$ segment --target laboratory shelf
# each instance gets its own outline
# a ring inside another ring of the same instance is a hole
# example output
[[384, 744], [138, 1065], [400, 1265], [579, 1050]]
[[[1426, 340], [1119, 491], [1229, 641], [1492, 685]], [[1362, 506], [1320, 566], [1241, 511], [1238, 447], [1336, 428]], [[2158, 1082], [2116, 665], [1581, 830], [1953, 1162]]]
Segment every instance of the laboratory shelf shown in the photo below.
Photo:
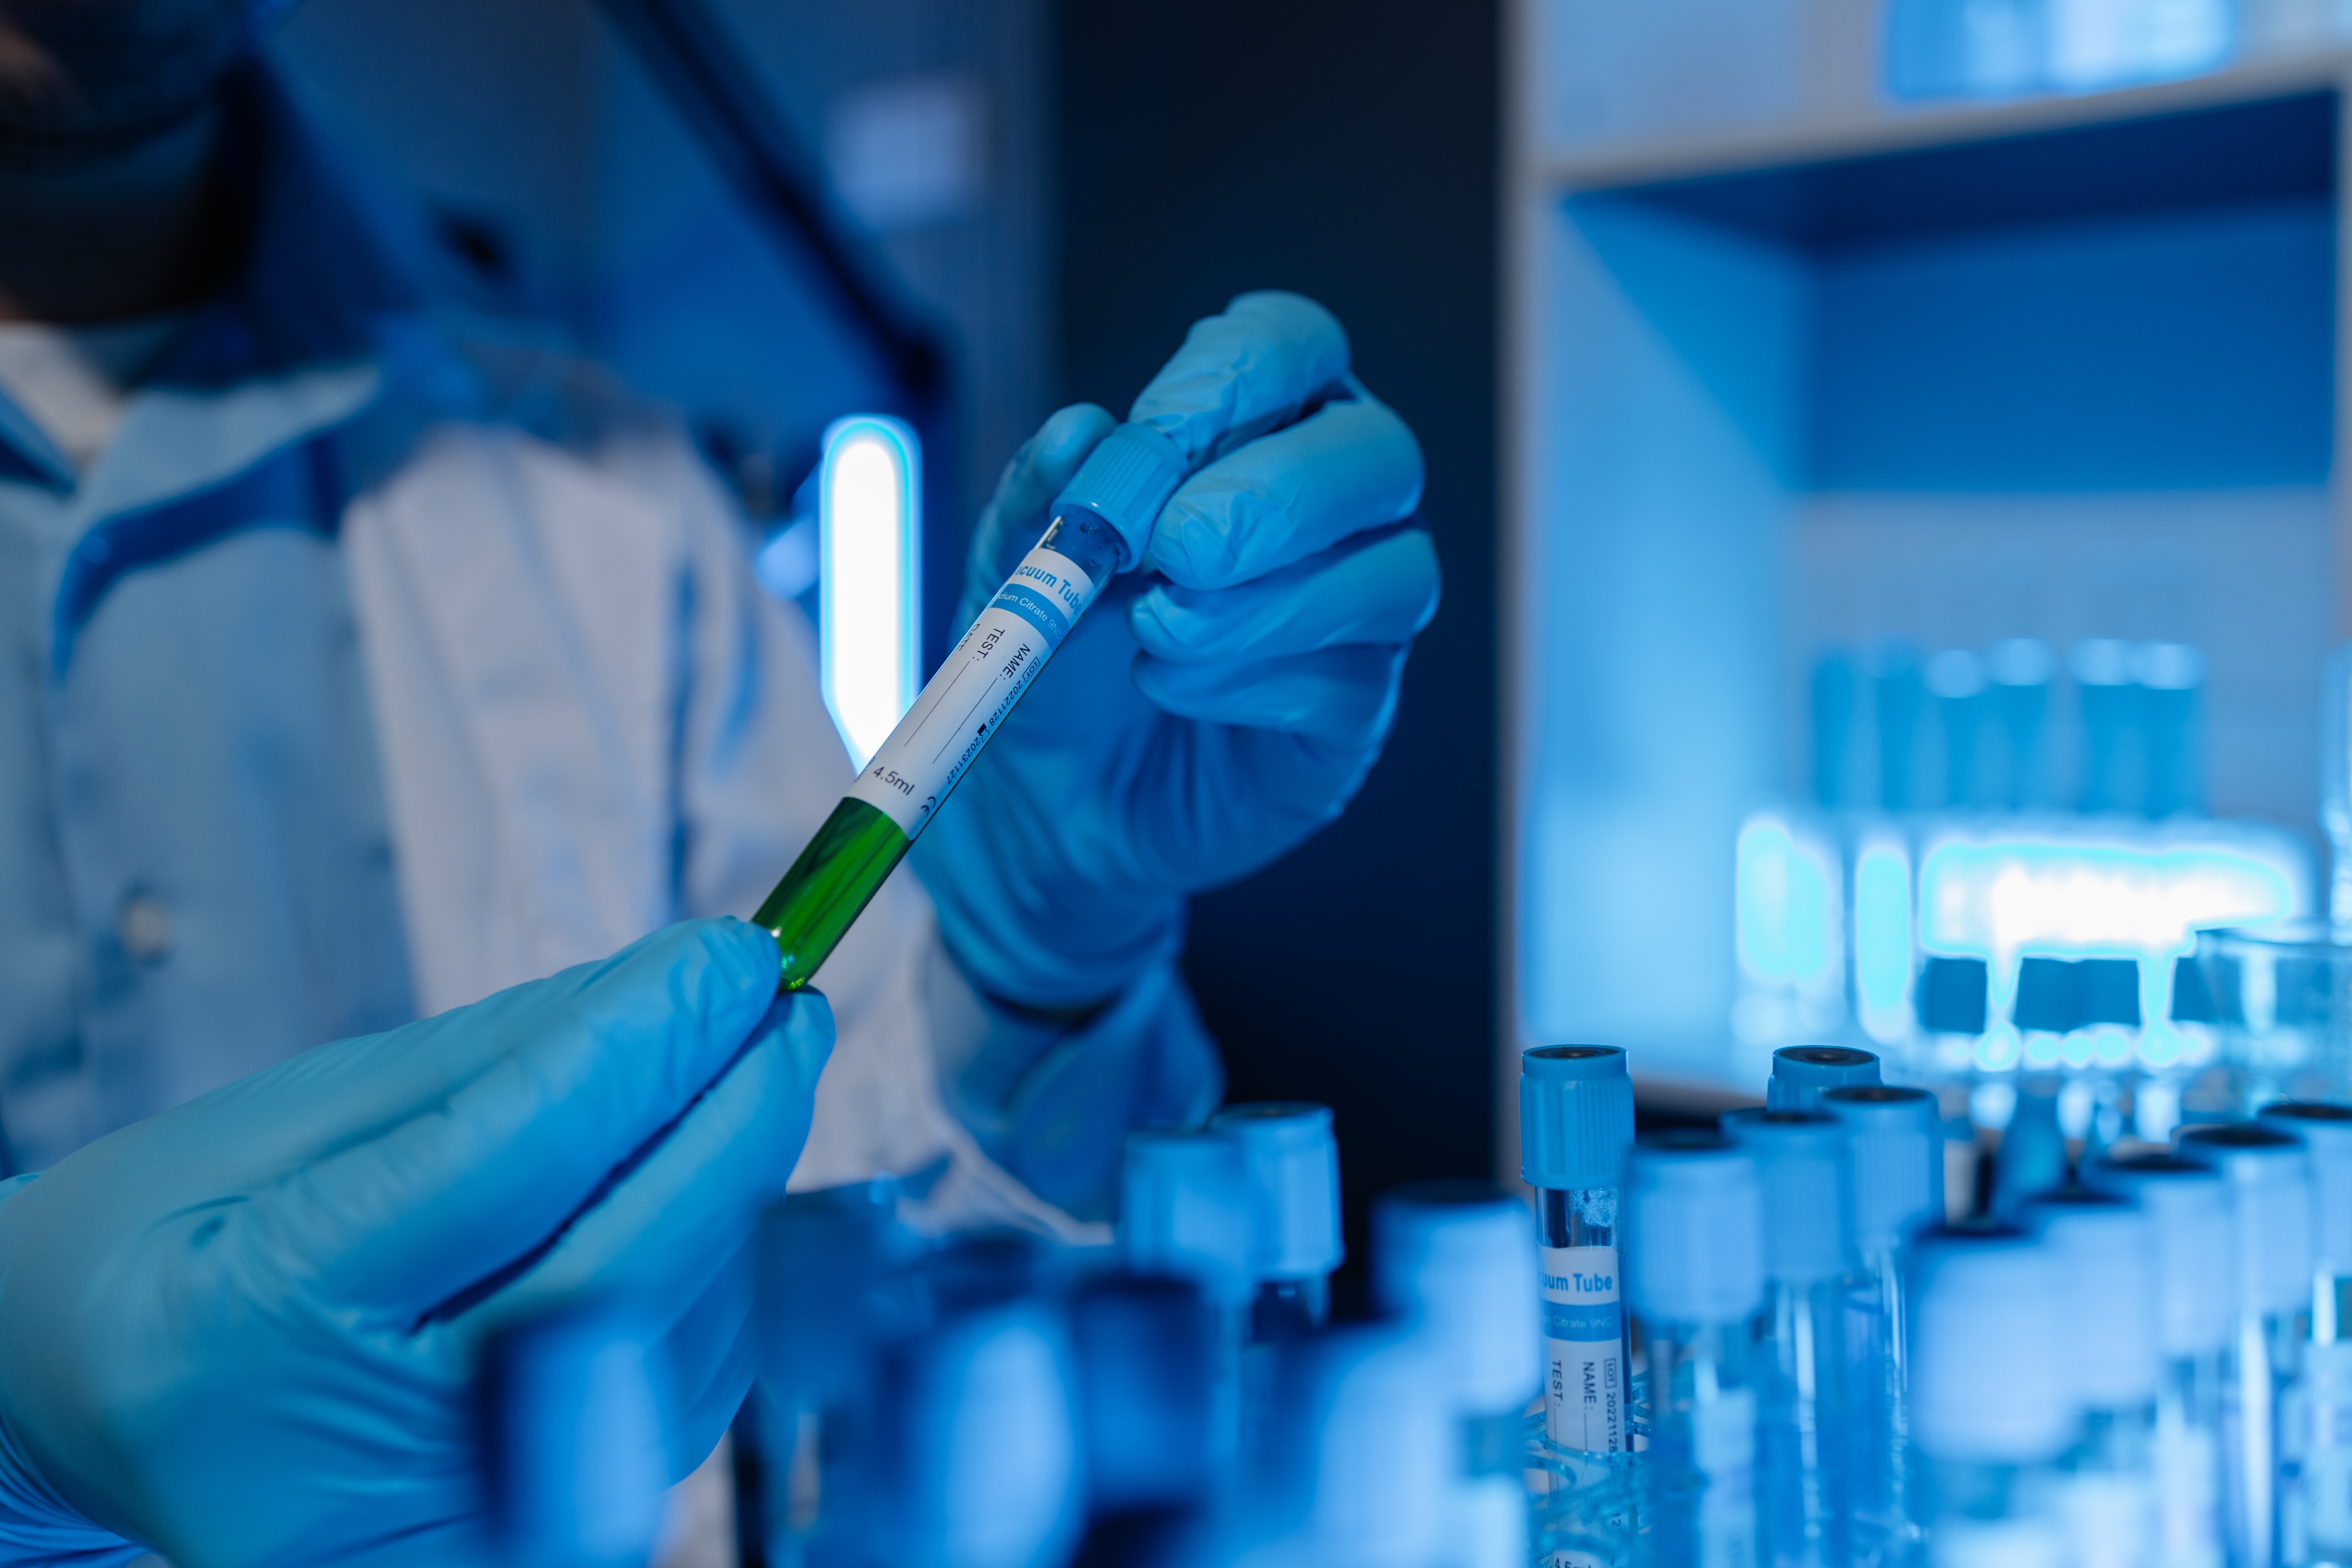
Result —
[[2066, 97], [1915, 107], [1873, 99], [1713, 128], [1565, 142], [1542, 129], [1541, 49], [1523, 49], [1505, 124], [1503, 370], [1505, 793], [1503, 1079], [1524, 1046], [1575, 1038], [1629, 1046], [1637, 1079], [1681, 1100], [1757, 1091], [1772, 1041], [1734, 1035], [1733, 842], [1752, 812], [1807, 795], [1806, 673], [1821, 648], [1897, 636], [1924, 647], [1982, 647], [2001, 637], [2175, 638], [2206, 649], [2210, 808], [2310, 836], [2315, 816], [2318, 668], [2341, 623], [2344, 501], [2333, 481], [2342, 412], [2341, 96], [2352, 57], [2331, 50], [2234, 67], [2193, 79]]
[[2352, 69], [2352, 53], [2331, 50], [2243, 64], [2199, 77], [2081, 94], [2045, 94], [1996, 100], [1952, 100], [1909, 106], [1881, 100], [1842, 114], [1812, 116], [1744, 127], [1719, 127], [1594, 144], [1531, 146], [1521, 167], [1521, 179], [1550, 187], [1588, 190], [1853, 159], [1905, 151], [1933, 151], [2068, 130], [2108, 127], [2196, 110], [2334, 91]]

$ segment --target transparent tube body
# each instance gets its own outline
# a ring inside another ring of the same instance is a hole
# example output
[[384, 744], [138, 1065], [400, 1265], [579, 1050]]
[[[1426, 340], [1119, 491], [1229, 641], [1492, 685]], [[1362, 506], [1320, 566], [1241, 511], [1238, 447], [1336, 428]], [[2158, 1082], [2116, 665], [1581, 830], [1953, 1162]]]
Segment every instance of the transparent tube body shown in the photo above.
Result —
[[1619, 1189], [1609, 1188], [1538, 1190], [1545, 1369], [1544, 1398], [1547, 1438], [1558, 1447], [1589, 1453], [1622, 1453], [1631, 1450], [1631, 1340], [1622, 1300], [1622, 1268], [1618, 1237]]
[[1844, 1340], [1847, 1283], [1840, 1278], [1807, 1283], [1775, 1282], [1769, 1287], [1759, 1369], [1761, 1414], [1759, 1435], [1767, 1561], [1783, 1568], [1843, 1568], [1849, 1560], [1851, 1537], [1850, 1447]]
[[2203, 1355], [2171, 1359], [2164, 1369], [2154, 1412], [2151, 1458], [2156, 1485], [2155, 1544], [2148, 1560], [2161, 1568], [2220, 1568], [2226, 1560], [2223, 1521], [2223, 1355], [2217, 1352]]
[[1321, 1275], [1300, 1278], [1275, 1278], [1261, 1280], [1249, 1310], [1249, 1341], [1255, 1344], [1279, 1344], [1307, 1338], [1326, 1325], [1329, 1313], [1329, 1277]]
[[1448, 1499], [1449, 1539], [1454, 1543], [1450, 1560], [1460, 1568], [1526, 1568], [1530, 1534], [1529, 1491], [1523, 1479], [1518, 1436], [1520, 1410], [1514, 1408], [1464, 1415], [1457, 1424], [1458, 1464]]
[[1759, 1562], [1755, 1476], [1759, 1416], [1757, 1322], [1753, 1320], [1722, 1326], [1680, 1324], [1644, 1319], [1642, 1327], [1650, 1375], [1651, 1425], [1645, 1459], [1641, 1560], [1660, 1568], [1747, 1568]]
[[1870, 1565], [1907, 1562], [1917, 1547], [1924, 1523], [1919, 1499], [1918, 1458], [1911, 1441], [1908, 1413], [1908, 1300], [1904, 1250], [1898, 1248], [1866, 1249], [1847, 1291], [1845, 1322], [1847, 1428], [1851, 1435], [1849, 1481], [1853, 1503], [1854, 1561]]
[[2081, 1436], [2063, 1463], [2062, 1502], [2074, 1568], [2140, 1568], [2153, 1562], [2158, 1533], [2154, 1471], [2155, 1408], [2152, 1405], [2128, 1408], [2090, 1410], [2084, 1416]]
[[2222, 1359], [2225, 1518], [2231, 1561], [2238, 1568], [2274, 1568], [2282, 1563], [2282, 1494], [2293, 1490], [2294, 1476], [2283, 1468], [2279, 1441], [2281, 1400], [2294, 1379], [2301, 1326], [2297, 1315], [2240, 1313]]
[[857, 1401], [819, 1405], [776, 1400], [757, 1384], [753, 1403], [761, 1452], [759, 1515], [768, 1562], [781, 1568], [859, 1568], [875, 1557], [870, 1423]]
[[1039, 543], [970, 627], [855, 783], [751, 919], [778, 942], [781, 990], [805, 987], [908, 851], [1118, 565], [1123, 545], [1115, 529], [1087, 511], [1055, 517]]
[[2334, 1568], [2352, 1568], [2352, 1279], [2324, 1274], [2315, 1279], [2308, 1336], [2300, 1350], [2297, 1374], [2282, 1401], [2280, 1432], [2283, 1469], [2294, 1479], [2294, 1495], [2284, 1500], [2283, 1547], [2286, 1561]]
[[1937, 1460], [1925, 1467], [1932, 1503], [1927, 1557], [1930, 1568], [2055, 1568], [2067, 1563], [2068, 1535], [2063, 1509], [2061, 1478], [2053, 1466], [2040, 1464], [1996, 1464]]

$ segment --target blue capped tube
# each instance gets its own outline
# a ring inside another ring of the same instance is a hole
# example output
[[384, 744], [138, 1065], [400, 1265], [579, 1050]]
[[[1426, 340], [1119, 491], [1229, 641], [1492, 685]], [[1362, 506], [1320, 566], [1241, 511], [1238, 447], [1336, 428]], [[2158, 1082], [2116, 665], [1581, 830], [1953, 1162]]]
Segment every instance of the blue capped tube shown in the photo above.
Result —
[[1940, 1221], [1944, 1214], [1942, 1121], [1937, 1096], [1920, 1089], [1872, 1084], [1837, 1089], [1823, 1094], [1821, 1107], [1845, 1129], [1855, 1271], [1847, 1298], [1847, 1394], [1855, 1463], [1852, 1471], [1856, 1556], [1868, 1561], [1902, 1561], [1916, 1544], [1924, 1525], [1917, 1462], [1910, 1435], [1909, 1395], [1911, 1298], [1907, 1281], [1913, 1237]]
[[872, 1490], [876, 1354], [881, 1342], [913, 1327], [919, 1309], [899, 1268], [912, 1240], [897, 1224], [898, 1184], [887, 1175], [866, 1183], [792, 1194], [762, 1215], [753, 1253], [758, 1375], [748, 1422], [738, 1421], [739, 1474], [749, 1471], [758, 1496], [744, 1500], [770, 1562], [817, 1568], [862, 1561], [872, 1551], [879, 1503]]
[[1817, 1111], [1822, 1095], [1834, 1089], [1880, 1084], [1882, 1065], [1874, 1053], [1853, 1047], [1812, 1045], [1783, 1047], [1774, 1052], [1772, 1075], [1768, 1081], [1766, 1109], [1771, 1110]]
[[1852, 1259], [1847, 1214], [1846, 1136], [1836, 1118], [1820, 1112], [1742, 1110], [1722, 1118], [1724, 1134], [1757, 1160], [1763, 1189], [1767, 1300], [1758, 1376], [1767, 1556], [1776, 1563], [1825, 1567], [1846, 1563], [1851, 1552], [1851, 1431], [1847, 1420], [1845, 1318]]
[[956, 1310], [884, 1349], [877, 1397], [877, 1492], [888, 1502], [877, 1514], [873, 1562], [946, 1563], [961, 1568], [1062, 1568], [1077, 1543], [1085, 1515], [1085, 1444], [1078, 1419], [1076, 1381], [1066, 1324], [1045, 1305], [1031, 1297]]
[[1139, 1278], [1184, 1279], [1195, 1288], [1214, 1328], [1213, 1354], [1204, 1373], [1219, 1474], [1227, 1476], [1239, 1457], [1244, 1407], [1242, 1362], [1257, 1282], [1254, 1270], [1252, 1188], [1242, 1142], [1221, 1133], [1149, 1131], [1129, 1133], [1123, 1151], [1118, 1239], [1128, 1271]]
[[2232, 1247], [2224, 1266], [2234, 1284], [2234, 1321], [2224, 1363], [2223, 1414], [2229, 1442], [2223, 1469], [2231, 1562], [2242, 1568], [2271, 1568], [2281, 1562], [2282, 1479], [2279, 1443], [2280, 1399], [2294, 1378], [2303, 1313], [2309, 1304], [2314, 1270], [2309, 1163], [2301, 1136], [2252, 1122], [2186, 1127], [2176, 1138], [2176, 1151], [2182, 1158], [2211, 1166], [2222, 1175], [2230, 1198]]
[[2225, 1561], [2223, 1379], [2234, 1321], [2234, 1281], [2215, 1260], [2228, 1258], [2232, 1248], [2227, 1189], [2218, 1172], [2166, 1152], [2153, 1151], [2123, 1156], [2106, 1155], [2087, 1163], [2082, 1176], [2085, 1187], [2134, 1200], [2148, 1219], [2155, 1278], [2157, 1349], [2162, 1364], [2156, 1402], [2152, 1464], [2158, 1484], [2154, 1561], [2166, 1568], [2216, 1564]]
[[2352, 1562], [2352, 1107], [2330, 1101], [2278, 1101], [2261, 1110], [2259, 1122], [2303, 1138], [2312, 1164], [2315, 1268], [2307, 1332], [2300, 1351], [2300, 1371], [2282, 1406], [2283, 1459], [2298, 1477], [2297, 1516], [2292, 1531], [2306, 1543], [2313, 1561]]
[[2146, 1212], [2127, 1200], [2072, 1186], [2034, 1200], [2026, 1215], [2057, 1265], [2066, 1306], [2062, 1324], [2063, 1366], [2072, 1381], [2081, 1423], [2074, 1446], [2062, 1462], [2066, 1512], [2077, 1563], [2154, 1563], [2160, 1536], [2157, 1500], [2157, 1406], [2162, 1381], [2154, 1228]]
[[1089, 1554], [1130, 1562], [1210, 1515], [1224, 1501], [1232, 1477], [1217, 1390], [1222, 1352], [1219, 1316], [1191, 1280], [1111, 1275], [1087, 1280], [1072, 1293], [1070, 1312], [1087, 1504]]
[[1645, 1486], [1652, 1561], [1663, 1563], [1749, 1564], [1759, 1560], [1755, 1467], [1759, 1416], [1758, 1317], [1766, 1303], [1764, 1186], [1754, 1156], [1717, 1135], [1695, 1132], [1651, 1134], [1633, 1144], [1627, 1193], [1630, 1297], [1649, 1360], [1651, 1416]]
[[1934, 1562], [1963, 1563], [2059, 1563], [2070, 1562], [2058, 1464], [2076, 1433], [2078, 1412], [2063, 1362], [2062, 1281], [2056, 1260], [2047, 1249], [2021, 1233], [1937, 1231], [1920, 1240], [1914, 1391], [1914, 1436], [1929, 1462]]
[[1320, 1330], [1329, 1316], [1329, 1276], [1342, 1261], [1338, 1153], [1330, 1108], [1307, 1102], [1255, 1102], [1227, 1106], [1213, 1115], [1208, 1128], [1240, 1145], [1250, 1194], [1252, 1223], [1251, 1270], [1255, 1289], [1250, 1313], [1253, 1342], [1278, 1344]]
[[1521, 1480], [1520, 1416], [1544, 1380], [1538, 1306], [1536, 1236], [1526, 1204], [1491, 1182], [1432, 1181], [1390, 1189], [1374, 1203], [1372, 1214], [1374, 1303], [1385, 1313], [1408, 1324], [1428, 1354], [1454, 1415], [1459, 1450], [1452, 1468], [1451, 1537], [1456, 1568], [1525, 1568], [1528, 1527], [1528, 1495]]
[[1622, 1304], [1621, 1192], [1627, 1152], [1633, 1142], [1633, 1094], [1623, 1050], [1596, 1044], [1532, 1047], [1522, 1053], [1519, 1089], [1522, 1176], [1537, 1195], [1545, 1371], [1544, 1392], [1547, 1436], [1559, 1447], [1591, 1453], [1621, 1454], [1631, 1450], [1631, 1340]]
[[502, 1561], [527, 1568], [636, 1568], [649, 1558], [663, 1520], [667, 1475], [658, 1387], [649, 1336], [629, 1315], [609, 1306], [593, 1305], [558, 1311], [505, 1328], [488, 1342], [481, 1367], [479, 1400], [492, 1524]]

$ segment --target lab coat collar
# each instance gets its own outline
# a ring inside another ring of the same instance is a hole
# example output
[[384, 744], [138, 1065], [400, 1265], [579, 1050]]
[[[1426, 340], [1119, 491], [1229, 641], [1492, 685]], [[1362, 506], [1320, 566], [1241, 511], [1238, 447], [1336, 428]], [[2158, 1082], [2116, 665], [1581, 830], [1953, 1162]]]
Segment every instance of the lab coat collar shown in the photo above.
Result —
[[404, 462], [420, 432], [437, 418], [481, 415], [491, 401], [474, 365], [456, 350], [448, 331], [453, 312], [483, 302], [455, 263], [436, 250], [421, 210], [311, 129], [264, 59], [240, 65], [223, 88], [223, 176], [250, 233], [241, 270], [225, 293], [198, 310], [160, 369], [131, 399], [116, 438], [86, 475], [78, 477], [37, 427], [0, 395], [0, 480], [31, 481], [65, 497], [71, 549], [61, 574], [50, 631], [51, 672], [62, 675], [77, 633], [113, 583], [138, 566], [256, 526], [295, 527], [332, 535], [347, 500]]

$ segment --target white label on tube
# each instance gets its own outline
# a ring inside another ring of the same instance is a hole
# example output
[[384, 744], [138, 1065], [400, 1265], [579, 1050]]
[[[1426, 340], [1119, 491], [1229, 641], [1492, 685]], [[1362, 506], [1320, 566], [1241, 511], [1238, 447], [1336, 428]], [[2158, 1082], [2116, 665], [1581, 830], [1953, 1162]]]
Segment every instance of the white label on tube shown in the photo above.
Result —
[[1545, 1400], [1548, 1436], [1553, 1443], [1570, 1448], [1611, 1454], [1626, 1450], [1626, 1389], [1618, 1255], [1614, 1247], [1547, 1247], [1541, 1249], [1543, 1331], [1546, 1363]]
[[1094, 596], [1098, 586], [1078, 564], [1041, 545], [1032, 551], [971, 626], [847, 793], [883, 812], [912, 840], [919, 833]]

